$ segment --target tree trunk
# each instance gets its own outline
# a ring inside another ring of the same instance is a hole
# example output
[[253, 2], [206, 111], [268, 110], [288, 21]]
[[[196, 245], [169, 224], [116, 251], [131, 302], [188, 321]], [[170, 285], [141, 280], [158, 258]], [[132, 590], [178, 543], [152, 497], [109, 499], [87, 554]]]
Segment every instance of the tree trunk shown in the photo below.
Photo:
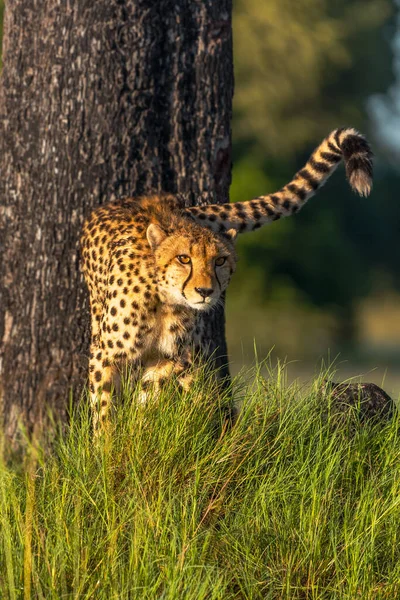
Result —
[[[94, 206], [119, 197], [162, 191], [182, 194], [188, 205], [227, 200], [230, 181], [231, 153], [230, 125], [233, 85], [231, 39], [231, 0], [204, 0], [200, 3], [181, 0], [64, 0], [8, 0], [5, 13], [2, 75], [0, 85], [0, 246], [0, 394], [2, 413], [8, 436], [15, 437], [19, 419], [29, 428], [43, 424], [48, 408], [63, 418], [71, 389], [76, 398], [86, 378], [89, 335], [88, 297], [79, 268], [78, 242], [83, 220]], [[219, 364], [227, 362], [223, 312], [209, 318], [209, 335], [213, 348], [219, 347]]]

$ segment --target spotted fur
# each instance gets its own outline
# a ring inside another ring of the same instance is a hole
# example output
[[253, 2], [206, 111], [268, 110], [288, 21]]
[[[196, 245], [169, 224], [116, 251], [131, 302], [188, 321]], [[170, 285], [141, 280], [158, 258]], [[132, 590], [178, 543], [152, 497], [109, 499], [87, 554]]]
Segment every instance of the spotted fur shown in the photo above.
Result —
[[176, 198], [169, 196], [154, 196], [111, 203], [94, 211], [85, 224], [81, 243], [84, 274], [89, 288], [92, 320], [92, 336], [89, 371], [89, 383], [94, 415], [94, 425], [107, 420], [111, 389], [118, 379], [118, 372], [125, 364], [129, 364], [137, 378], [142, 377], [142, 399], [145, 400], [150, 388], [157, 390], [165, 379], [174, 374], [183, 388], [187, 388], [191, 381], [189, 373], [193, 358], [193, 347], [202, 337], [202, 321], [199, 315], [217, 305], [235, 269], [236, 259], [232, 236], [221, 236], [197, 224], [181, 212], [182, 207]]
[[255, 230], [266, 224], [297, 212], [320, 188], [332, 174], [343, 159], [347, 176], [352, 189], [363, 196], [369, 195], [372, 185], [372, 153], [368, 143], [364, 137], [353, 128], [335, 129], [316, 149], [304, 167], [296, 173], [291, 182], [277, 192], [248, 201], [231, 204], [213, 205], [187, 208], [185, 213], [190, 215], [193, 219], [216, 232], [222, 232], [233, 229], [239, 232], [243, 232]]
[[121, 366], [129, 365], [135, 377], [142, 380], [142, 399], [146, 400], [149, 388], [157, 391], [165, 380], [173, 374], [184, 389], [191, 383], [190, 369], [193, 361], [193, 347], [201, 347], [204, 320], [199, 317], [218, 303], [228, 285], [236, 264], [236, 255], [233, 244], [237, 233], [256, 229], [264, 224], [294, 213], [318, 190], [343, 158], [350, 186], [361, 195], [367, 195], [371, 190], [372, 172], [371, 151], [365, 139], [353, 129], [338, 129], [331, 133], [314, 152], [307, 163], [281, 191], [246, 202], [186, 208], [176, 197], [169, 195], [145, 197], [114, 202], [95, 210], [85, 224], [81, 243], [84, 274], [89, 288], [92, 322], [92, 333], [89, 381], [95, 428], [106, 421], [110, 405], [110, 393]]

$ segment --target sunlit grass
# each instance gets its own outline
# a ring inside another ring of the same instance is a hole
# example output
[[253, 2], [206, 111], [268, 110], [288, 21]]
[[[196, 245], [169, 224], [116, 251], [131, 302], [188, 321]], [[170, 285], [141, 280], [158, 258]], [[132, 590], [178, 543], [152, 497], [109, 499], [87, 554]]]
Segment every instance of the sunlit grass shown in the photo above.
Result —
[[200, 381], [187, 396], [178, 395], [172, 384], [161, 397], [145, 406], [137, 405], [133, 392], [125, 386], [124, 401], [119, 401], [112, 434], [94, 447], [91, 438], [89, 412], [84, 404], [72, 414], [69, 429], [46, 450], [31, 445], [23, 463], [2, 461], [0, 471], [0, 598], [8, 598], [193, 599], [324, 599], [391, 599], [400, 597], [400, 469], [399, 422], [358, 424], [355, 429], [336, 423], [329, 415], [329, 400], [318, 394], [319, 381], [306, 389], [285, 383], [285, 374], [279, 367], [265, 380], [255, 368], [252, 387], [244, 392], [240, 379], [235, 382], [236, 395], [240, 397], [241, 412], [236, 424], [230, 429], [225, 422], [227, 398], [219, 398], [211, 383]]

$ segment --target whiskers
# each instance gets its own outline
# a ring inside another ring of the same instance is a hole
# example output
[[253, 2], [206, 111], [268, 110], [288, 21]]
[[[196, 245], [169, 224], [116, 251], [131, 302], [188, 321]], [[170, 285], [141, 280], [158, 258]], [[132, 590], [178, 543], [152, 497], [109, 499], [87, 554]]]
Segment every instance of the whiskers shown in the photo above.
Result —
[[208, 312], [214, 312], [219, 308], [223, 308], [224, 306], [223, 300], [220, 296], [217, 301], [210, 307]]

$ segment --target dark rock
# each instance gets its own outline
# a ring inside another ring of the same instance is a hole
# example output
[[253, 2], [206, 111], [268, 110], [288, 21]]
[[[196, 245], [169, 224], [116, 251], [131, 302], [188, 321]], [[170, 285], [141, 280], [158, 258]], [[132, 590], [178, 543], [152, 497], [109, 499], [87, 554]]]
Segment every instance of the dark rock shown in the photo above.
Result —
[[331, 413], [338, 415], [345, 415], [351, 413], [362, 421], [369, 420], [388, 420], [393, 417], [396, 410], [395, 404], [391, 397], [381, 388], [375, 384], [371, 383], [357, 383], [353, 384], [345, 383], [337, 383], [330, 381], [325, 381], [323, 389], [323, 392], [330, 395], [331, 401]]

